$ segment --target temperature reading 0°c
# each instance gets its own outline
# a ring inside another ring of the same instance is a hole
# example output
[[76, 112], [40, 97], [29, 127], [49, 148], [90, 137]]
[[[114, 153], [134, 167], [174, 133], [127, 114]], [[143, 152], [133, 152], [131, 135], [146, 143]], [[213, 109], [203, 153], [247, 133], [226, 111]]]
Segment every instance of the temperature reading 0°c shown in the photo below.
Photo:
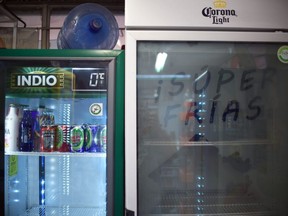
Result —
[[98, 84], [99, 81], [100, 83], [104, 81], [105, 77], [105, 75], [104, 77], [105, 73], [91, 73], [90, 76], [89, 86], [94, 87], [96, 87]]
[[104, 68], [73, 68], [72, 71], [73, 75], [72, 90], [75, 91], [107, 91], [107, 70]]

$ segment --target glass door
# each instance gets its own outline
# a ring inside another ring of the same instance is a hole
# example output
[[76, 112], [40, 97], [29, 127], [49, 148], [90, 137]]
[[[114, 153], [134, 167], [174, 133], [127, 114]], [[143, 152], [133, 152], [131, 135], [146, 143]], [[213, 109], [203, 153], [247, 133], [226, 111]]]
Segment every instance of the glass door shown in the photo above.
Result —
[[[136, 37], [133, 31], [130, 35], [138, 39], [134, 41], [136, 55], [135, 59], [136, 73], [134, 77], [137, 82], [131, 82], [130, 87], [136, 88], [136, 119], [126, 118], [137, 126], [135, 132], [136, 148], [128, 146], [127, 154], [135, 152], [136, 167], [127, 166], [137, 171], [133, 174], [127, 173], [128, 177], [134, 178], [137, 191], [137, 206], [134, 210], [139, 215], [249, 215], [287, 215], [288, 211], [286, 203], [288, 199], [287, 135], [286, 131], [288, 117], [286, 112], [288, 101], [286, 96], [288, 76], [288, 48], [287, 43], [272, 41], [266, 42], [258, 35], [247, 34], [237, 43], [237, 34], [224, 34], [222, 39], [212, 40], [212, 32], [209, 41], [207, 35], [195, 41], [184, 36], [178, 40], [162, 35], [165, 40], [159, 41], [159, 34], [154, 38], [143, 40]], [[133, 205], [133, 201], [129, 201], [129, 190], [127, 190], [127, 203]], [[128, 55], [134, 52], [127, 50]]]
[[5, 80], [5, 127], [5, 215], [122, 215], [124, 210], [123, 189], [123, 111], [123, 84], [120, 76], [123, 76], [122, 60], [116, 58], [121, 52], [96, 52], [92, 54], [84, 51], [77, 51], [77, 55], [73, 56], [73, 51], [59, 53], [55, 54], [51, 51], [35, 51], [39, 56], [29, 56], [29, 49], [23, 58], [14, 56], [21, 56], [21, 51], [7, 51], [7, 56], [12, 53], [13, 57], [0, 57], [2, 65], [1, 71]]

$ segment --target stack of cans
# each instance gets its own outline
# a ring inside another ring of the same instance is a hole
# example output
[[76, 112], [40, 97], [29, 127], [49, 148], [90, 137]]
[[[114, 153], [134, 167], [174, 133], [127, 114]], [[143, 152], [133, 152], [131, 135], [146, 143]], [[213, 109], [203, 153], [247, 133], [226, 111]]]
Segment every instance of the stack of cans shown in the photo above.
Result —
[[83, 124], [81, 125], [51, 125], [47, 126], [45, 125], [41, 127], [41, 144], [40, 151], [49, 152], [53, 151], [66, 152], [106, 152], [106, 125], [95, 125]]
[[106, 125], [93, 125], [89, 124], [73, 125], [56, 124], [52, 110], [45, 108], [41, 108], [35, 109], [25, 108], [21, 114], [21, 119], [19, 123], [18, 150], [28, 152], [102, 152], [106, 152]]

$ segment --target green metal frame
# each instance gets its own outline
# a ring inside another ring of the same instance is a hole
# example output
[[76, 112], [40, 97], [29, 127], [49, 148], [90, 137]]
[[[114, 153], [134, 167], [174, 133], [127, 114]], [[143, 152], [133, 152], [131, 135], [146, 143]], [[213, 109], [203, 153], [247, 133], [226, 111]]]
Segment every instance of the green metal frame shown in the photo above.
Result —
[[115, 205], [114, 214], [115, 216], [119, 216], [123, 215], [124, 216], [125, 198], [124, 185], [125, 187], [124, 168], [124, 163], [125, 159], [124, 154], [124, 131], [125, 127], [124, 118], [125, 105], [124, 95], [125, 73], [125, 56], [123, 51], [118, 56], [116, 61], [116, 74], [115, 81], [116, 79], [115, 96], [115, 103], [116, 107], [115, 112], [115, 136], [114, 140], [118, 144], [114, 146], [115, 151], [114, 168], [118, 167], [114, 171], [115, 182], [114, 189], [114, 207]]
[[21, 57], [77, 57], [81, 58], [86, 57], [118, 57], [122, 53], [125, 51], [119, 50], [96, 50], [92, 49], [90, 50], [78, 49], [80, 50], [73, 49], [69, 50], [61, 49], [63, 50], [53, 49], [4, 49], [0, 49], [0, 58], [3, 59], [3, 57], [14, 57], [12, 58]]
[[124, 97], [125, 63], [125, 55], [123, 50], [63, 50], [49, 49], [45, 50], [41, 49], [31, 49], [27, 50], [23, 49], [0, 49], [0, 64], [2, 60], [22, 60], [26, 58], [31, 58], [31, 57], [47, 59], [52, 58], [77, 58], [77, 60], [81, 60], [81, 58], [96, 58], [115, 57], [116, 62], [115, 83], [115, 105], [114, 114], [115, 118], [114, 123], [114, 132], [115, 130], [114, 139], [114, 182], [114, 216], [124, 216], [125, 202], [125, 196], [124, 187], [125, 183], [124, 172], [124, 127], [125, 129], [124, 120]]

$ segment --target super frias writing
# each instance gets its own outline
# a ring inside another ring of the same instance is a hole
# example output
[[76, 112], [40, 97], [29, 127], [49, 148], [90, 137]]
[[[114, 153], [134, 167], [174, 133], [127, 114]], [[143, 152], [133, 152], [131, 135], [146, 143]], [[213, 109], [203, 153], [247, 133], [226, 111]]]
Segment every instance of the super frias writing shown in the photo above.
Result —
[[[212, 73], [207, 69], [199, 75], [195, 73], [188, 79], [182, 79], [188, 75], [184, 72], [179, 72], [169, 81], [159, 80], [156, 89], [157, 92], [155, 102], [160, 104], [166, 99], [165, 107], [161, 106], [164, 128], [181, 118], [184, 125], [188, 125], [192, 121], [198, 124], [206, 123], [207, 124], [212, 124], [216, 121], [215, 116], [217, 113], [218, 121], [226, 122], [228, 118], [234, 121], [238, 121], [240, 117], [250, 121], [257, 120], [263, 111], [264, 106], [269, 100], [265, 93], [265, 89], [269, 87], [272, 82], [274, 82], [275, 72], [272, 68], [259, 71], [253, 70], [234, 71], [225, 69], [221, 69], [216, 73]], [[167, 97], [170, 100], [167, 102]]]

